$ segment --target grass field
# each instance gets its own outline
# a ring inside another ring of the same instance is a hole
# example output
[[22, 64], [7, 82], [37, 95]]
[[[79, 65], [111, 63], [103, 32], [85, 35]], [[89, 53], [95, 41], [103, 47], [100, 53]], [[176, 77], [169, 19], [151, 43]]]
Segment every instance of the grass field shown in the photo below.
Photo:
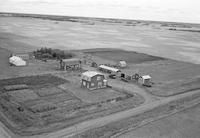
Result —
[[127, 62], [129, 64], [134, 64], [146, 62], [150, 61], [163, 60], [164, 60], [164, 58], [153, 56], [152, 56], [145, 54], [135, 52], [127, 51], [117, 50], [107, 51], [103, 50], [105, 51], [101, 51], [85, 52], [91, 54], [93, 56], [98, 56], [98, 57], [113, 61], [117, 62], [121, 60], [123, 60]]
[[150, 123], [149, 124], [134, 130], [121, 135], [119, 138], [131, 138], [135, 137], [139, 138], [147, 138], [151, 137], [158, 138], [156, 137], [163, 138], [192, 138], [199, 138], [200, 133], [199, 129], [200, 125], [199, 123], [200, 119], [199, 117], [200, 111], [200, 106], [199, 104], [195, 106], [182, 112], [176, 114], [157, 121]]
[[[200, 33], [193, 32], [169, 31], [167, 26], [162, 26], [163, 22], [151, 22], [146, 25], [141, 21], [138, 23], [135, 21], [131, 21], [136, 25], [130, 26], [126, 26], [126, 22], [112, 23], [103, 22], [103, 19], [98, 21], [94, 21], [96, 24], [87, 24], [83, 22], [60, 21], [50, 20], [46, 20], [33, 18], [11, 17], [0, 17], [0, 37], [1, 47], [17, 52], [31, 51], [41, 47], [48, 47], [64, 49], [69, 50], [75, 49], [102, 48], [118, 48], [133, 51], [140, 52], [162, 57], [176, 59], [183, 61], [187, 61], [195, 63], [200, 63], [199, 58], [199, 42]], [[199, 25], [193, 25], [189, 24], [189, 26], [199, 29]], [[93, 19], [85, 19], [87, 22]]]

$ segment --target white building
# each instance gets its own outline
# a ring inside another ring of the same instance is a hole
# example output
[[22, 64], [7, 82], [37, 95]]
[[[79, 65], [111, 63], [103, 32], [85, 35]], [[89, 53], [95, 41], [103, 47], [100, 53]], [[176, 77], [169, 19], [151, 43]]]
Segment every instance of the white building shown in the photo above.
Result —
[[120, 62], [119, 60], [119, 65], [122, 69], [123, 68], [127, 67], [127, 65], [126, 61], [121, 60]]
[[142, 82], [143, 85], [146, 86], [151, 86], [151, 76], [147, 75], [143, 75], [145, 76], [141, 76]]
[[26, 60], [25, 62], [22, 58], [15, 56], [13, 56], [9, 58], [9, 62], [11, 65], [20, 66], [26, 66], [27, 65]]

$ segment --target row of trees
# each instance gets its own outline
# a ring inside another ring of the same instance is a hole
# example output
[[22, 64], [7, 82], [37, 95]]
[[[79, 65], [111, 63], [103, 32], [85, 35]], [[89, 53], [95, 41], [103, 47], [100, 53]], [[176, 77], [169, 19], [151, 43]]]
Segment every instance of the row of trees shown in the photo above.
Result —
[[67, 52], [63, 50], [55, 49], [54, 49], [43, 47], [44, 48], [37, 49], [37, 50], [33, 52], [35, 57], [35, 58], [40, 59], [64, 59], [71, 58], [75, 55], [73, 53]]

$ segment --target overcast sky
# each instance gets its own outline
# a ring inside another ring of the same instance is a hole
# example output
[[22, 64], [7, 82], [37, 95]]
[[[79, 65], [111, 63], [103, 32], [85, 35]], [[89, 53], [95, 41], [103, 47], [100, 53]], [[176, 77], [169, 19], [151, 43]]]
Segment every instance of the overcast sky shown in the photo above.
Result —
[[164, 21], [168, 21], [187, 22], [200, 23], [200, 0], [0, 0], [0, 12], [19, 12], [26, 13], [49, 14], [61, 15], [76, 16], [100, 17], [110, 18], [115, 18], [134, 19], [151, 20]]

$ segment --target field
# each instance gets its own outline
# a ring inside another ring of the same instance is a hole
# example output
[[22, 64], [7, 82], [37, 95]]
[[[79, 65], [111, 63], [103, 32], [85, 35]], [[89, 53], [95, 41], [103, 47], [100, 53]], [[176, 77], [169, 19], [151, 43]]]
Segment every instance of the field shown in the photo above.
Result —
[[200, 106], [199, 104], [189, 109], [183, 111], [174, 115], [167, 117], [161, 120], [156, 121], [127, 133], [121, 135], [119, 138], [128, 138], [139, 137], [146, 138], [153, 137], [158, 138], [156, 137], [163, 138], [170, 138], [174, 137], [179, 138], [187, 138], [191, 137], [194, 138], [198, 138], [200, 134], [199, 129], [200, 125], [199, 122], [200, 118], [199, 117], [200, 110]]
[[[69, 16], [67, 21], [51, 20], [44, 20], [43, 18], [15, 17], [0, 17], [0, 37], [1, 47], [17, 52], [32, 51], [38, 48], [45, 47], [59, 48], [67, 50], [82, 49], [105, 48], [118, 48], [131, 51], [135, 51], [140, 53], [144, 53], [156, 56], [179, 60], [184, 61], [188, 61], [194, 63], [200, 63], [199, 58], [199, 42], [200, 33], [194, 32], [170, 31], [168, 26], [164, 26], [165, 22], [149, 22], [145, 23], [145, 21], [126, 21], [126, 20], [118, 22], [101, 19], [79, 19], [77, 18], [75, 22], [69, 21]], [[195, 29], [199, 29], [200, 27], [199, 25], [191, 24], [181, 24], [174, 27], [179, 28], [186, 25]], [[94, 24], [88, 24], [84, 22], [94, 22]]]
[[129, 63], [130, 64], [136, 64], [150, 61], [163, 60], [164, 60], [164, 58], [153, 56], [152, 56], [145, 54], [134, 52], [128, 51], [116, 50], [112, 50], [110, 51], [100, 51], [94, 52], [96, 51], [90, 52], [85, 52], [87, 53], [93, 55], [91, 56], [96, 56], [101, 58], [105, 58], [105, 59], [117, 62], [121, 60], [123, 60]]
[[72, 84], [67, 80], [48, 74], [47, 75], [33, 76], [13, 78], [8, 79], [0, 80], [1, 91], [0, 96], [0, 109], [3, 114], [1, 114], [1, 121], [5, 123], [5, 125], [15, 133], [21, 135], [31, 135], [40, 134], [46, 132], [51, 132], [64, 127], [70, 126], [81, 121], [90, 119], [127, 109], [132, 107], [136, 107], [144, 103], [143, 97], [135, 93], [129, 94], [114, 90], [110, 88], [89, 92], [91, 91], [80, 89], [80, 85], [76, 85]]
[[[17, 137], [27, 137], [31, 136], [46, 137], [63, 137], [69, 134], [76, 137], [109, 137], [119, 133], [123, 133], [135, 128], [146, 122], [155, 120], [160, 117], [167, 116], [180, 111], [190, 106], [199, 103], [200, 77], [199, 71], [200, 67], [199, 53], [200, 51], [199, 42], [200, 34], [198, 30], [200, 26], [193, 24], [181, 24], [145, 21], [136, 21], [105, 19], [66, 17], [47, 16], [36, 17], [34, 15], [30, 17], [14, 17], [0, 16], [0, 121]], [[92, 91], [80, 88], [81, 73], [87, 70], [98, 70], [90, 66], [91, 60], [99, 64], [107, 64], [116, 65], [119, 60], [126, 60], [128, 67], [120, 70], [129, 75], [137, 73], [141, 75], [150, 75], [152, 78], [152, 87], [145, 87], [135, 81], [125, 82], [121, 81], [120, 78], [114, 79], [109, 78], [108, 74], [104, 74], [108, 80], [110, 87], [103, 89]], [[61, 71], [59, 68], [59, 61], [55, 60], [49, 60], [46, 62], [35, 59], [31, 59], [28, 66], [22, 67], [9, 66], [8, 59], [9, 55], [14, 52], [30, 52], [42, 47], [47, 47], [65, 50], [86, 61], [82, 66], [82, 70], [74, 71]], [[159, 131], [152, 129], [156, 134], [152, 136], [162, 135], [168, 137], [167, 132], [162, 130], [167, 127], [161, 123]], [[183, 130], [176, 129], [172, 136], [179, 135], [178, 131], [182, 132]], [[138, 135], [131, 132], [124, 136], [130, 137]], [[198, 115], [191, 114], [187, 116], [193, 116], [198, 122]], [[172, 127], [177, 125], [171, 123], [167, 128]], [[193, 123], [192, 127], [198, 126], [198, 124]], [[75, 135], [79, 129], [80, 135]], [[181, 98], [185, 95], [189, 97]], [[144, 133], [144, 137], [149, 133]], [[195, 137], [198, 133], [194, 132]], [[196, 95], [192, 95], [195, 91]], [[182, 119], [187, 120], [188, 117]], [[140, 136], [140, 129], [138, 136]]]

